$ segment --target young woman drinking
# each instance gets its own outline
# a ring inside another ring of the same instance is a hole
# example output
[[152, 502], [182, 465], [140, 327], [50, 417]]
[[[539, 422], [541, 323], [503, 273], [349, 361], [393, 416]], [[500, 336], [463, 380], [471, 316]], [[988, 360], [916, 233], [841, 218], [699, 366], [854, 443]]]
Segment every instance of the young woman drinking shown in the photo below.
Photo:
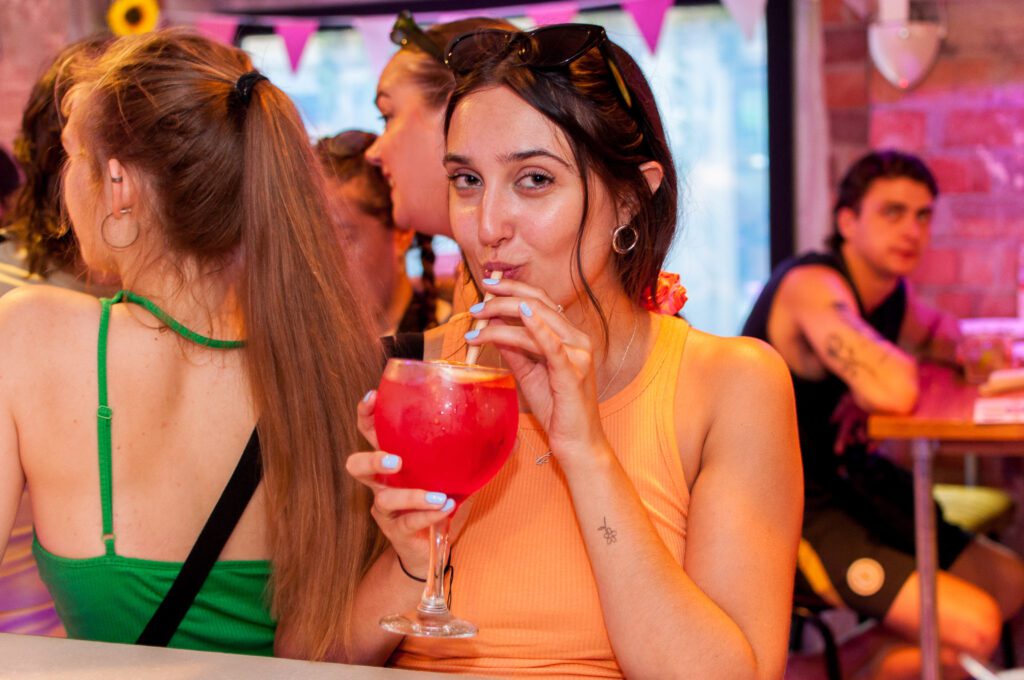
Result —
[[[450, 180], [450, 222], [476, 286], [494, 295], [427, 337], [426, 357], [462, 361], [471, 346], [484, 347], [480, 363], [510, 368], [518, 384], [521, 412], [517, 446], [498, 476], [458, 513], [452, 551], [452, 611], [480, 626], [474, 640], [401, 639], [373, 629], [379, 616], [413, 608], [429, 561], [425, 528], [452, 514], [438, 489], [394, 489], [380, 482], [404, 463], [390, 452], [355, 453], [348, 470], [376, 494], [372, 514], [392, 544], [370, 569], [358, 604], [356, 645], [368, 655], [401, 667], [498, 676], [697, 677], [777, 678], [783, 674], [801, 508], [801, 475], [791, 386], [784, 363], [763, 343], [703, 334], [680, 319], [644, 309], [676, 229], [676, 173], [650, 89], [635, 63], [594, 25], [559, 25], [528, 32], [476, 31], [454, 40], [446, 57], [460, 80], [447, 108], [445, 168]], [[359, 407], [361, 423], [372, 442], [372, 393]]]

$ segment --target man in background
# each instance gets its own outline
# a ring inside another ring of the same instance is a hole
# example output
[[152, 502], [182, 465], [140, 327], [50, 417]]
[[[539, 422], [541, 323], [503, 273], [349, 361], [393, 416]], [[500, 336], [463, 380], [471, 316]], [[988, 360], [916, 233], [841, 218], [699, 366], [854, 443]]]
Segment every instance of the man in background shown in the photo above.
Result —
[[[872, 452], [863, 430], [867, 413], [909, 413], [918, 401], [918, 359], [953, 362], [959, 333], [956, 319], [922, 302], [906, 281], [927, 246], [938, 188], [931, 172], [919, 158], [892, 150], [870, 153], [850, 167], [839, 187], [827, 252], [802, 254], [779, 265], [754, 306], [742, 333], [768, 341], [786, 360], [794, 380], [805, 478], [805, 512], [796, 591], [851, 609], [882, 624], [843, 647], [843, 661], [868, 670], [871, 677], [912, 678], [920, 676], [918, 579], [915, 560], [912, 481], [908, 472]], [[956, 655], [961, 651], [987, 659], [998, 645], [1001, 622], [1017, 613], [1024, 599], [1024, 563], [1011, 551], [984, 538], [973, 536], [946, 522], [936, 506], [939, 563], [938, 592], [941, 660], [950, 677], [960, 677]]]

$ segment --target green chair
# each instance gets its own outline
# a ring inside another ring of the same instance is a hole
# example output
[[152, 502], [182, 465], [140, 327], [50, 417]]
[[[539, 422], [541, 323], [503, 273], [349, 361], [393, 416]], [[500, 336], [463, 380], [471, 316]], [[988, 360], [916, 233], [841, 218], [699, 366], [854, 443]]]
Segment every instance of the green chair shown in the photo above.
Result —
[[[1003, 490], [986, 487], [937, 484], [933, 488], [933, 496], [942, 508], [946, 520], [968, 531], [998, 539], [1000, 533], [1008, 527], [1013, 520], [1015, 505], [1010, 495]], [[1004, 665], [1011, 668], [1016, 666], [1016, 658], [1011, 629], [1008, 622], [1003, 624], [1001, 639]]]

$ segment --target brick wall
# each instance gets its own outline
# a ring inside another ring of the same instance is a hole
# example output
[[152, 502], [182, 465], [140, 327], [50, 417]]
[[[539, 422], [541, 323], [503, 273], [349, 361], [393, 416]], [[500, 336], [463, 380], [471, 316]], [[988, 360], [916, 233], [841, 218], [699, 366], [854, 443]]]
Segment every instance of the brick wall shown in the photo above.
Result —
[[52, 58], [64, 45], [68, 37], [68, 3], [64, 0], [4, 0], [0, 5], [0, 145], [9, 150], [20, 122], [21, 112], [33, 83]]
[[1024, 242], [1024, 39], [1024, 13], [1019, 0], [947, 0], [948, 35], [934, 69], [918, 87], [905, 93], [890, 85], [869, 63], [866, 45], [866, 24], [838, 0], [823, 0], [826, 53], [825, 77], [833, 143], [833, 180], [851, 160], [868, 148], [896, 147], [922, 155], [936, 174], [943, 194], [933, 227], [932, 247], [914, 278], [923, 295], [960, 316], [1011, 316], [1016, 314], [1016, 271], [1019, 246]]
[[[105, 12], [111, 0], [0, 0], [0, 146], [10, 149], [20, 122], [21, 112], [34, 82], [59, 51], [68, 43], [106, 29]], [[174, 0], [174, 9], [181, 11], [201, 11], [216, 6], [216, 0]]]

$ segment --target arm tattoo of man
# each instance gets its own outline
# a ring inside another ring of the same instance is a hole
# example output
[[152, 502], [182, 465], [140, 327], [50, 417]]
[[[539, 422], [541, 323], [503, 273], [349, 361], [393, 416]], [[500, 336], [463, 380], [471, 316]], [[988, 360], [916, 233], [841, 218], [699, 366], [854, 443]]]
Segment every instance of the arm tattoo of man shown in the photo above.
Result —
[[854, 351], [853, 347], [846, 344], [838, 334], [832, 333], [826, 339], [826, 351], [829, 356], [840, 363], [843, 373], [855, 378], [862, 367], [870, 373], [870, 368], [858, 360]]
[[597, 529], [600, 531], [602, 531], [607, 544], [609, 545], [617, 541], [617, 531], [607, 526], [607, 522], [606, 518], [603, 518], [603, 525]]
[[[830, 333], [826, 339], [826, 353], [841, 365], [843, 372], [852, 377], [856, 377], [860, 370], [870, 374], [875, 374], [875, 367], [861, 360], [853, 344], [847, 343], [837, 333]], [[838, 301], [833, 304], [833, 308], [837, 310], [846, 324], [859, 333], [877, 337], [877, 332], [857, 314], [850, 310], [846, 302]]]

